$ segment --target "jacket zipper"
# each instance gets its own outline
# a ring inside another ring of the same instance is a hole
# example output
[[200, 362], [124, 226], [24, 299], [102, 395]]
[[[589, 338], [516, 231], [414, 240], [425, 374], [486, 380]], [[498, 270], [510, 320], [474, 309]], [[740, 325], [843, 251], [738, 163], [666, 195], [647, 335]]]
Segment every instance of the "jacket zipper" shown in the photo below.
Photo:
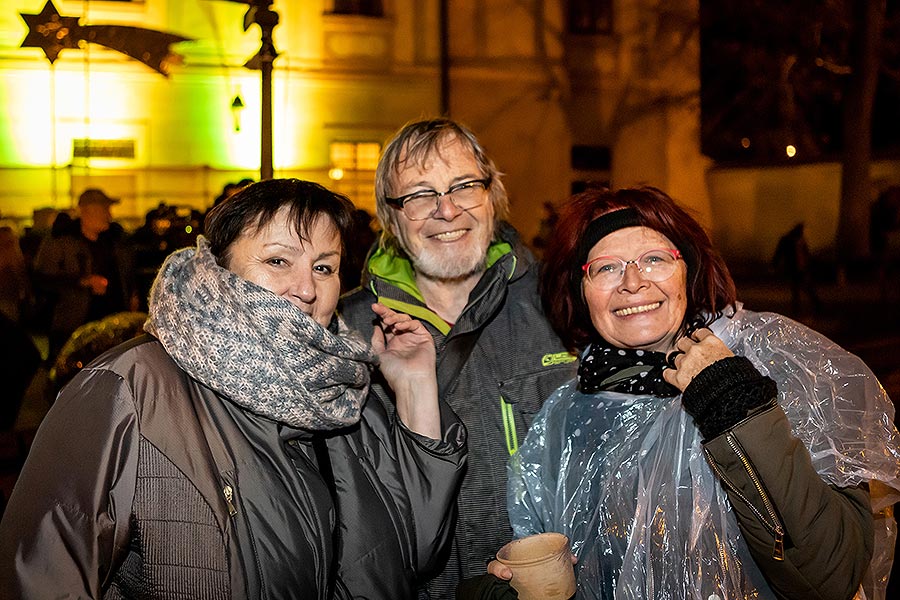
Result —
[[[476, 299], [470, 299], [466, 306], [466, 308], [473, 306], [477, 306], [481, 304], [482, 300], [488, 293], [490, 289], [484, 289], [479, 295]], [[507, 276], [507, 281], [511, 280], [514, 274], [517, 263], [517, 258], [513, 252], [512, 261], [512, 268]], [[462, 317], [462, 314], [459, 316]]]
[[[243, 525], [245, 529], [247, 538], [249, 540], [250, 550], [242, 552], [243, 561], [248, 570], [252, 570], [250, 560], [255, 568], [257, 581], [255, 585], [259, 586], [259, 598], [264, 600], [270, 597], [264, 582], [263, 571], [261, 566], [255, 538], [247, 520], [243, 518]], [[222, 493], [225, 500], [229, 515], [233, 519], [238, 513], [237, 505], [239, 502], [235, 495], [236, 490], [231, 483], [226, 483], [230, 480], [223, 473], [223, 482]], [[245, 577], [245, 583], [250, 587], [249, 579]], [[236, 519], [236, 527], [240, 527], [239, 523]]]
[[[319, 578], [320, 588], [319, 597], [323, 597], [324, 590], [337, 585], [337, 581], [330, 585], [330, 575], [325, 558], [327, 554], [327, 544], [325, 535], [317, 535], [319, 557], [316, 562], [318, 563], [317, 574]], [[313, 465], [313, 458], [308, 455], [301, 442], [297, 439], [292, 439], [286, 443], [296, 451], [296, 456], [291, 456], [290, 459], [297, 473], [301, 474], [303, 470], [310, 469], [318, 472], [318, 467]], [[320, 521], [326, 528], [330, 527], [331, 521], [329, 514], [322, 514], [313, 498], [309, 485], [304, 485], [299, 488], [306, 503], [310, 506], [316, 520]], [[339, 561], [337, 548], [333, 548], [332, 561]], [[340, 523], [336, 521], [333, 527], [340, 527]], [[323, 480], [323, 485], [327, 486]], [[331, 538], [331, 534], [326, 537]]]
[[237, 514], [237, 510], [233, 502], [234, 498], [234, 491], [231, 485], [225, 485], [223, 489], [223, 494], [228, 508], [229, 516], [233, 517]]
[[768, 514], [770, 521], [729, 481], [719, 469], [708, 450], [704, 448], [708, 461], [719, 478], [739, 497], [743, 500], [746, 504], [757, 516], [762, 524], [772, 533], [774, 538], [773, 559], [777, 561], [784, 561], [784, 529], [778, 517], [770, 498], [761, 483], [749, 459], [732, 433], [727, 433], [726, 438], [730, 447], [739, 458], [758, 493]]

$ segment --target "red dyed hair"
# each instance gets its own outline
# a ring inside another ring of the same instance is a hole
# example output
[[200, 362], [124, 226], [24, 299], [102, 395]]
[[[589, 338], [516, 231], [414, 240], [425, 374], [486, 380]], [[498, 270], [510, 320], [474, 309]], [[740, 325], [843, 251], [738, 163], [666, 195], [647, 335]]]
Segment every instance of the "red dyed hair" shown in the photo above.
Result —
[[594, 328], [581, 289], [583, 273], [579, 248], [582, 237], [589, 223], [601, 215], [623, 208], [633, 208], [638, 214], [641, 224], [666, 236], [681, 252], [687, 264], [687, 309], [678, 334], [682, 334], [690, 328], [709, 325], [727, 306], [733, 306], [736, 300], [735, 285], [724, 261], [716, 251], [703, 227], [667, 194], [654, 187], [624, 188], [614, 192], [606, 189], [590, 189], [572, 196], [561, 210], [552, 243], [545, 251], [540, 283], [540, 292], [545, 312], [551, 324], [569, 350], [581, 350], [590, 342], [601, 338]]

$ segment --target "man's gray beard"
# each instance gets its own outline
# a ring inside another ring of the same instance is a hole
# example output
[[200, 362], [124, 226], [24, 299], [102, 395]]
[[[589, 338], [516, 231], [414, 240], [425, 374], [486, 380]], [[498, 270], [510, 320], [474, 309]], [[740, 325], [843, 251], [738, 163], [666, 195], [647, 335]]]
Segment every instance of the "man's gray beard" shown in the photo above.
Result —
[[482, 238], [478, 247], [470, 247], [464, 255], [452, 252], [434, 252], [430, 250], [423, 250], [419, 256], [413, 257], [404, 244], [402, 238], [399, 241], [410, 260], [417, 274], [433, 280], [444, 281], [451, 281], [465, 279], [472, 275], [483, 272], [486, 268], [486, 256], [490, 243], [493, 238], [493, 230], [482, 231]]
[[485, 271], [487, 248], [479, 252], [469, 252], [462, 257], [448, 253], [437, 254], [426, 251], [419, 256], [411, 259], [413, 265], [417, 274], [424, 276], [430, 279], [447, 281], [464, 279], [474, 274]]

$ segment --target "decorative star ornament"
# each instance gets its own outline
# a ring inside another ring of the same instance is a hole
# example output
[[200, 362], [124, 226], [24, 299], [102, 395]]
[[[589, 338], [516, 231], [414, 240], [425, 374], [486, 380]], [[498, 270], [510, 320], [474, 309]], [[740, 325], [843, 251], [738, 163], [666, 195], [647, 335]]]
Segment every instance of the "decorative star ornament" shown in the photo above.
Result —
[[78, 23], [78, 17], [62, 17], [50, 0], [49, 0], [39, 14], [31, 14], [19, 13], [29, 28], [29, 32], [20, 47], [40, 47], [52, 65], [55, 61], [63, 48], [78, 48], [78, 39], [81, 33]]
[[42, 49], [50, 63], [54, 63], [63, 49], [74, 49], [83, 47], [87, 43], [96, 43], [131, 57], [167, 77], [170, 66], [174, 64], [181, 64], [183, 58], [170, 50], [171, 44], [193, 40], [181, 36], [144, 28], [120, 25], [80, 25], [78, 17], [61, 16], [51, 0], [48, 0], [39, 14], [19, 13], [30, 30], [19, 47], [36, 47]]

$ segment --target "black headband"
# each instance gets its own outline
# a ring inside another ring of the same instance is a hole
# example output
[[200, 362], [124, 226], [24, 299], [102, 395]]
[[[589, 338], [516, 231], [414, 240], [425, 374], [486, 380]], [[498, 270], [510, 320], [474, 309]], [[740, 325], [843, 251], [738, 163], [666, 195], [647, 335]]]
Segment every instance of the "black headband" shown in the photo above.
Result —
[[578, 254], [578, 266], [584, 264], [587, 260], [588, 255], [593, 247], [600, 239], [613, 232], [628, 227], [643, 226], [639, 214], [636, 209], [630, 207], [617, 210], [604, 214], [590, 222], [581, 237]]

